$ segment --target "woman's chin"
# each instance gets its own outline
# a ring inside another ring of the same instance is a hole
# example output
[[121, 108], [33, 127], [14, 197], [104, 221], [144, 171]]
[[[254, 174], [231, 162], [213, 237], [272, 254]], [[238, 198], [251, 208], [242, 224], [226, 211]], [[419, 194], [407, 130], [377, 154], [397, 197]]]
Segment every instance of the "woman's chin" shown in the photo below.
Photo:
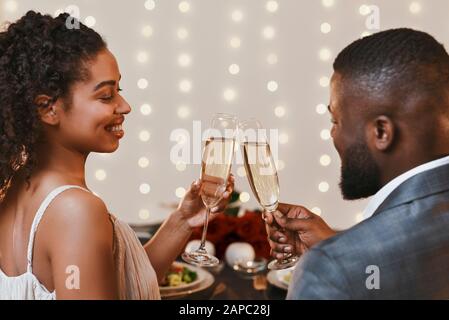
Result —
[[116, 142], [110, 143], [105, 144], [98, 147], [94, 152], [99, 153], [112, 153], [116, 151], [119, 147], [119, 143], [117, 140]]

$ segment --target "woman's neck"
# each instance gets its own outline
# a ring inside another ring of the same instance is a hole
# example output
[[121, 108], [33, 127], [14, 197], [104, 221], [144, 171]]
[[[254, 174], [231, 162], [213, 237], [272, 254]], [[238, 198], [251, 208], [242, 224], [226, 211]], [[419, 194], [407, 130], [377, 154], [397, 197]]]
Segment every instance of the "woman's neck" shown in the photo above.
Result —
[[85, 177], [85, 165], [88, 154], [84, 154], [78, 151], [59, 145], [54, 145], [46, 144], [48, 145], [43, 145], [38, 149], [37, 158], [37, 165], [34, 171], [38, 174], [46, 172], [47, 173], [51, 172], [52, 173], [65, 178], [72, 183], [81, 185], [82, 186], [86, 186]]

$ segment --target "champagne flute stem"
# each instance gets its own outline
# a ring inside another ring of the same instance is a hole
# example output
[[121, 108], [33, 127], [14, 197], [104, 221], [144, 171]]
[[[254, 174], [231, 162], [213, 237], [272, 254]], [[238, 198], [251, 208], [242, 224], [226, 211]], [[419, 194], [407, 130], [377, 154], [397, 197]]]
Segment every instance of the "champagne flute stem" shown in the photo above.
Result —
[[206, 215], [204, 224], [202, 234], [200, 247], [199, 247], [198, 251], [204, 251], [205, 253], [205, 248], [206, 238], [208, 226], [209, 221], [210, 209], [208, 206], [206, 209]]

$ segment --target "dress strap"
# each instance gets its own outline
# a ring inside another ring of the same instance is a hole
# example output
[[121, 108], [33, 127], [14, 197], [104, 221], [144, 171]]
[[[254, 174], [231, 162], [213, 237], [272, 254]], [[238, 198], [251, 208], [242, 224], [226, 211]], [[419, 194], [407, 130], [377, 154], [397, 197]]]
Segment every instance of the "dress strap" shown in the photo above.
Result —
[[80, 189], [85, 191], [90, 192], [90, 191], [82, 187], [74, 185], [65, 185], [56, 188], [48, 194], [41, 204], [35, 216], [31, 227], [28, 246], [27, 253], [27, 272], [32, 273], [32, 268], [33, 252], [35, 235], [39, 224], [46, 210], [52, 201], [61, 193], [69, 189]]

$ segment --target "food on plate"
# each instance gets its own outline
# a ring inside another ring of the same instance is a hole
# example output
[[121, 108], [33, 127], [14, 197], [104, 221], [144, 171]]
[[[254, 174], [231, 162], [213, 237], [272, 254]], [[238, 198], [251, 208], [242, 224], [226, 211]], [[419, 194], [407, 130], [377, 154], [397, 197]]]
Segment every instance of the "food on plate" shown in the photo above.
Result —
[[290, 284], [291, 279], [292, 275], [292, 272], [291, 271], [287, 273], [282, 276], [282, 279], [284, 283], [289, 284]]
[[294, 269], [292, 268], [288, 268], [290, 269], [277, 270], [276, 272], [276, 276], [278, 280], [279, 281], [283, 284], [287, 286], [289, 286], [292, 278]]
[[196, 272], [181, 264], [177, 263], [173, 263], [169, 270], [165, 275], [163, 281], [161, 285], [163, 287], [177, 287], [183, 285], [189, 284], [195, 281], [198, 277], [197, 272]]

